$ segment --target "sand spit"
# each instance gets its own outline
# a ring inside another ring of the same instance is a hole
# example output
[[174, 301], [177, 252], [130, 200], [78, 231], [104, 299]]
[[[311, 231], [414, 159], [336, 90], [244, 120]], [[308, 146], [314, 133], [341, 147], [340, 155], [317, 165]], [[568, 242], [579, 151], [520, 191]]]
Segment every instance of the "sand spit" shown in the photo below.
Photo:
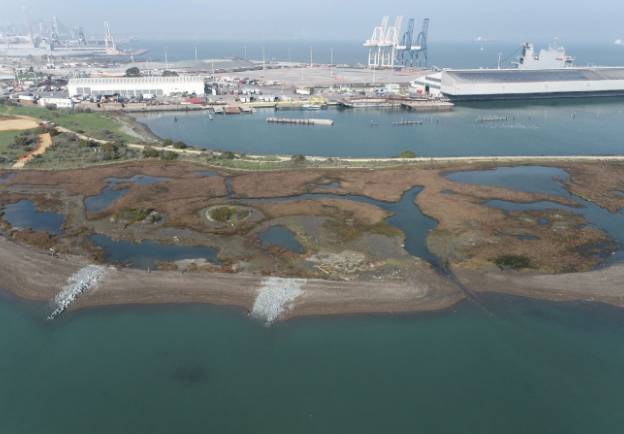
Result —
[[[284, 279], [239, 273], [235, 274], [205, 272], [183, 273], [172, 271], [157, 271], [149, 273], [142, 270], [108, 267], [104, 278], [100, 279], [69, 306], [71, 310], [99, 306], [143, 304], [165, 304], [200, 303], [239, 307], [267, 321], [284, 320], [304, 316], [420, 312], [446, 309], [465, 298], [463, 293], [450, 282], [432, 270], [425, 268], [414, 278], [404, 282], [372, 281], [334, 281], [318, 279]], [[603, 269], [584, 273], [556, 274], [457, 270], [456, 274], [462, 283], [473, 292], [497, 292], [550, 300], [582, 300], [602, 302], [624, 307], [624, 263]], [[56, 258], [0, 237], [0, 287], [23, 298], [47, 302], [57, 295], [58, 288], [65, 287], [73, 276], [90, 265], [86, 260], [76, 257]]]
[[290, 279], [274, 277], [270, 277], [265, 279], [252, 308], [252, 316], [264, 320], [268, 326], [281, 317], [284, 312], [291, 309], [296, 298], [303, 294], [303, 287], [306, 281], [303, 279]]
[[457, 271], [456, 275], [463, 284], [477, 292], [494, 292], [555, 301], [578, 301], [601, 302], [624, 308], [624, 264], [618, 264], [602, 269], [588, 272], [559, 274], [548, 274], [523, 272], [475, 271]]

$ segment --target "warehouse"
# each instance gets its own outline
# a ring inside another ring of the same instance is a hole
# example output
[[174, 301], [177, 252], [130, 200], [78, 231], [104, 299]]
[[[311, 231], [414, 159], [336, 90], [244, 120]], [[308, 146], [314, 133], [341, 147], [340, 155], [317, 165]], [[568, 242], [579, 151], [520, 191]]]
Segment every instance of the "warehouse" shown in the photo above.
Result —
[[442, 72], [441, 91], [445, 96], [455, 100], [529, 99], [536, 98], [593, 97], [606, 96], [624, 96], [624, 68], [616, 67], [597, 67], [593, 68], [570, 68], [529, 70], [519, 69], [446, 70]]
[[119, 95], [125, 97], [138, 97], [146, 95], [159, 96], [186, 95], [204, 95], [204, 79], [200, 77], [180, 76], [178, 77], [132, 77], [86, 78], [70, 79], [68, 85], [69, 94], [72, 96], [90, 96]]

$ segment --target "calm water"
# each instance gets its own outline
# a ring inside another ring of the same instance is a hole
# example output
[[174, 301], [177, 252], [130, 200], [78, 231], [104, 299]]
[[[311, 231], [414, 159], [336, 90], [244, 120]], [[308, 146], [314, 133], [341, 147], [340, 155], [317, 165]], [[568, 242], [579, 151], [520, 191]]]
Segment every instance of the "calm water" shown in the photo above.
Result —
[[298, 241], [294, 233], [285, 227], [279, 225], [275, 225], [270, 227], [266, 230], [259, 234], [259, 238], [263, 247], [277, 246], [296, 253], [304, 253], [304, 248]]
[[[183, 141], [199, 147], [256, 154], [298, 154], [327, 156], [378, 157], [398, 156], [402, 151], [413, 151], [419, 156], [529, 155], [620, 154], [624, 151], [621, 126], [624, 121], [624, 99], [603, 99], [504, 104], [486, 103], [457, 106], [453, 113], [415, 114], [403, 111], [359, 110], [326, 110], [314, 113], [299, 111], [282, 111], [279, 116], [331, 118], [336, 122], [333, 127], [283, 125], [266, 123], [266, 118], [275, 114], [273, 110], [257, 110], [254, 114], [235, 116], [215, 116], [211, 121], [206, 113], [153, 114], [137, 118], [146, 124], [160, 137]], [[508, 122], [478, 122], [480, 116], [508, 116]], [[423, 125], [393, 126], [393, 122], [402, 120], [421, 120]]]
[[386, 222], [400, 230], [404, 235], [404, 246], [406, 251], [413, 255], [424, 259], [435, 265], [439, 265], [439, 259], [428, 250], [426, 243], [426, 239], [429, 232], [437, 226], [436, 221], [424, 215], [415, 203], [416, 196], [423, 190], [419, 187], [414, 187], [403, 194], [399, 202], [386, 202], [373, 199], [365, 196], [351, 195], [341, 195], [326, 193], [309, 193], [295, 196], [274, 198], [244, 199], [240, 201], [246, 204], [283, 202], [301, 200], [313, 200], [325, 198], [348, 200], [370, 204], [383, 209], [391, 213]]
[[90, 240], [94, 245], [103, 250], [107, 262], [129, 265], [133, 267], [142, 269], [153, 268], [155, 263], [159, 261], [171, 262], [188, 259], [197, 259], [202, 258], [214, 263], [218, 262], [217, 257], [218, 253], [216, 249], [206, 246], [182, 246], [170, 244], [162, 244], [149, 240], [145, 240], [138, 243], [134, 243], [122, 240], [114, 240], [102, 234], [96, 234], [89, 237]]
[[139, 185], [146, 185], [157, 184], [165, 181], [168, 178], [160, 177], [155, 177], [144, 175], [136, 175], [130, 178], [116, 178], [112, 177], [106, 179], [106, 185], [99, 194], [85, 198], [84, 202], [86, 210], [91, 213], [97, 213], [105, 210], [117, 201], [123, 197], [129, 192], [129, 188], [118, 188], [118, 184], [129, 183]]
[[15, 228], [26, 229], [31, 229], [35, 231], [42, 231], [47, 232], [52, 235], [56, 235], [61, 233], [64, 220], [63, 215], [51, 212], [44, 212], [38, 211], [34, 203], [29, 200], [21, 200], [19, 202], [5, 206], [3, 210], [4, 215], [1, 217]]
[[503, 298], [486, 301], [491, 316], [470, 304], [440, 314], [391, 317], [328, 318], [299, 320], [268, 328], [236, 311], [201, 306], [117, 308], [72, 313], [53, 323], [44, 320], [48, 308], [0, 299], [0, 414], [0, 432], [15, 434], [198, 433], [362, 433], [401, 432], [432, 434], [499, 433], [614, 434], [624, 426], [624, 369], [624, 312], [597, 305], [558, 305]]
[[624, 210], [613, 213], [579, 197], [571, 194], [564, 187], [562, 182], [568, 179], [569, 175], [563, 170], [557, 168], [534, 166], [522, 166], [520, 167], [500, 167], [494, 170], [457, 172], [446, 175], [450, 180], [463, 183], [500, 187], [532, 193], [542, 193], [565, 197], [577, 203], [579, 207], [571, 207], [548, 201], [543, 201], [528, 203], [519, 203], [501, 200], [491, 200], [486, 203], [490, 206], [508, 211], [517, 211], [559, 209], [582, 215], [588, 223], [605, 231], [620, 247], [611, 259], [615, 261], [624, 261]]

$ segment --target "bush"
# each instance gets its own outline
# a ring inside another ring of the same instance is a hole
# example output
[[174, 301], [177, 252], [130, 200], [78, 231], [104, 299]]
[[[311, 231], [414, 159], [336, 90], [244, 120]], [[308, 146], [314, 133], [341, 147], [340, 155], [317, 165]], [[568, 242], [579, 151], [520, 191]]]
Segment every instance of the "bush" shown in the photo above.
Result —
[[164, 139], [162, 145], [165, 147], [169, 147], [173, 145], [173, 141], [170, 139]]
[[148, 146], [143, 149], [143, 157], [146, 158], [156, 158], [160, 157], [160, 152]]
[[235, 212], [234, 208], [224, 207], [220, 207], [214, 209], [210, 211], [210, 215], [212, 219], [218, 222], [222, 223], [227, 222], [231, 219]]
[[175, 149], [186, 149], [189, 147], [185, 143], [181, 141], [178, 141], [174, 143], [173, 146]]
[[412, 151], [407, 150], [409, 151], [404, 151], [400, 153], [399, 157], [402, 158], [408, 159], [411, 158], [415, 158], [418, 156]]
[[529, 258], [525, 256], [515, 255], [501, 255], [496, 258], [494, 262], [501, 270], [508, 269], [512, 269], [516, 270], [521, 269], [532, 268], [531, 262]]
[[178, 153], [170, 151], [163, 151], [160, 156], [161, 160], [170, 161], [178, 159], [179, 156]]
[[225, 151], [221, 153], [220, 158], [222, 159], [226, 159], [231, 160], [236, 158], [236, 156], [233, 152], [229, 151]]
[[295, 154], [297, 155], [292, 155], [291, 160], [293, 163], [298, 164], [302, 164], [306, 161], [306, 157], [304, 155], [300, 154]]

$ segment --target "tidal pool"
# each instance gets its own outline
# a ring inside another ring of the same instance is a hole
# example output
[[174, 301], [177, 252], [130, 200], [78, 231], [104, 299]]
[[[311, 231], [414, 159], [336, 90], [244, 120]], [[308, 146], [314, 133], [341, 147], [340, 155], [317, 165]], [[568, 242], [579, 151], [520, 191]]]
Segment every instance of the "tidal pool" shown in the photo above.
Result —
[[365, 196], [353, 195], [342, 195], [327, 193], [309, 193], [285, 197], [250, 199], [239, 199], [240, 202], [251, 205], [255, 203], [271, 203], [304, 200], [316, 200], [326, 198], [359, 202], [370, 204], [390, 212], [391, 216], [386, 219], [387, 223], [401, 230], [405, 236], [404, 245], [407, 252], [414, 256], [419, 257], [437, 266], [441, 265], [439, 259], [428, 250], [426, 240], [428, 233], [436, 227], [437, 222], [423, 214], [415, 202], [416, 196], [422, 191], [422, 187], [415, 187], [404, 193], [399, 202], [388, 202], [376, 200]]
[[[624, 261], [624, 211], [613, 213], [592, 203], [570, 193], [565, 189], [563, 182], [567, 180], [569, 176], [564, 170], [558, 168], [534, 166], [518, 166], [516, 167], [500, 167], [493, 170], [483, 170], [456, 172], [447, 174], [448, 178], [456, 182], [499, 187], [520, 191], [561, 196], [576, 202], [579, 207], [572, 207], [549, 201], [542, 201], [527, 203], [522, 203], [499, 200], [490, 200], [485, 203], [489, 206], [510, 212], [557, 209], [581, 215], [592, 225], [603, 230], [619, 245], [619, 249], [611, 259], [613, 261]], [[539, 224], [548, 224], [548, 220], [542, 219]]]
[[214, 263], [218, 263], [218, 253], [216, 249], [206, 246], [184, 246], [164, 244], [153, 241], [147, 240], [137, 243], [121, 240], [117, 241], [101, 234], [96, 234], [89, 237], [90, 241], [97, 247], [103, 250], [107, 262], [120, 264], [143, 269], [153, 268], [156, 262], [160, 261], [165, 262], [173, 262], [188, 259], [204, 259], [209, 262]]
[[112, 177], [106, 179], [106, 185], [98, 195], [92, 196], [85, 198], [84, 202], [87, 212], [93, 213], [97, 213], [105, 210], [127, 194], [130, 190], [127, 188], [117, 188], [118, 184], [129, 183], [136, 185], [149, 185], [161, 183], [168, 179], [164, 177], [155, 177], [144, 175], [136, 175], [130, 178], [118, 178]]
[[6, 205], [3, 210], [4, 214], [2, 218], [15, 228], [26, 229], [30, 229], [36, 231], [43, 231], [53, 235], [57, 235], [61, 233], [64, 222], [64, 217], [60, 214], [52, 212], [46, 212], [38, 211], [34, 203], [29, 200], [22, 200], [17, 203]]
[[305, 251], [303, 247], [296, 238], [295, 234], [286, 227], [279, 225], [274, 225], [259, 234], [259, 238], [263, 247], [277, 246], [295, 253], [302, 253]]

